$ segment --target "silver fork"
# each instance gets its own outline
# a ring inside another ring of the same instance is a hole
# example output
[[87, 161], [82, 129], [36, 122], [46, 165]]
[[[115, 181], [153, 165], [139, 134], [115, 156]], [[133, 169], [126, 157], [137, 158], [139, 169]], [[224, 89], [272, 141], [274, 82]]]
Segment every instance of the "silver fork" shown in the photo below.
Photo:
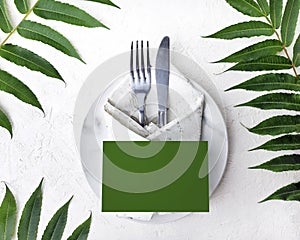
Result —
[[147, 63], [146, 70], [145, 72], [144, 57], [143, 41], [141, 41], [141, 66], [140, 68], [139, 61], [139, 44], [137, 40], [136, 45], [136, 66], [134, 70], [133, 63], [133, 58], [134, 53], [133, 48], [133, 41], [131, 44], [130, 68], [131, 82], [131, 87], [136, 96], [138, 104], [139, 116], [139, 122], [143, 127], [145, 124], [145, 98], [148, 93], [149, 93], [151, 86], [151, 69], [149, 51], [149, 43], [147, 40], [147, 54], [146, 59]]

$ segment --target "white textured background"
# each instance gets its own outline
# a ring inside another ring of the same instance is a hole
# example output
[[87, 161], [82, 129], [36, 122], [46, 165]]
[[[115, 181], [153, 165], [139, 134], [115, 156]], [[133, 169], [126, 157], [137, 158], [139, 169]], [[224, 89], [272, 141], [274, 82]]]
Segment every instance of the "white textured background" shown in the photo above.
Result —
[[[9, 113], [14, 125], [14, 137], [12, 141], [6, 131], [0, 128], [0, 178], [8, 183], [12, 191], [16, 194], [18, 203], [22, 207], [42, 177], [45, 177], [42, 219], [40, 226], [43, 230], [52, 215], [71, 195], [75, 195], [70, 208], [70, 217], [67, 225], [65, 237], [70, 234], [77, 225], [89, 216], [89, 210], [94, 211], [90, 239], [143, 239], [147, 240], [158, 239], [176, 240], [200, 239], [215, 240], [240, 239], [277, 240], [282, 239], [295, 240], [300, 238], [300, 203], [275, 201], [262, 204], [256, 203], [278, 188], [291, 182], [300, 181], [300, 175], [295, 173], [274, 173], [258, 170], [248, 170], [247, 168], [270, 159], [277, 154], [261, 151], [247, 153], [247, 150], [264, 142], [269, 137], [258, 137], [249, 133], [241, 126], [239, 122], [252, 126], [262, 119], [280, 111], [270, 111], [266, 113], [248, 108], [233, 108], [235, 104], [250, 100], [256, 94], [239, 91], [224, 93], [223, 90], [248, 78], [254, 74], [240, 73], [230, 73], [215, 75], [226, 69], [229, 65], [209, 63], [260, 39], [246, 39], [231, 41], [214, 40], [200, 38], [226, 26], [248, 18], [232, 9], [224, 0], [160, 0], [142, 1], [136, 0], [124, 1], [116, 0], [121, 10], [100, 5], [92, 2], [69, 0], [103, 21], [112, 30], [98, 29], [87, 29], [53, 21], [47, 21], [54, 28], [60, 31], [71, 40], [87, 63], [86, 65], [40, 43], [22, 39], [15, 33], [10, 41], [33, 50], [48, 59], [59, 71], [67, 83], [67, 88], [59, 81], [14, 65], [1, 59], [0, 68], [9, 71], [24, 81], [37, 95], [46, 112], [46, 118], [40, 111], [29, 106], [4, 93], [0, 92], [0, 106]], [[222, 182], [212, 198], [210, 214], [204, 216], [192, 215], [176, 222], [160, 225], [139, 224], [110, 216], [102, 216], [98, 211], [98, 200], [86, 182], [80, 163], [79, 155], [76, 149], [73, 137], [72, 116], [77, 93], [90, 72], [103, 61], [129, 49], [130, 40], [141, 39], [149, 40], [156, 47], [164, 35], [169, 35], [173, 41], [179, 41], [211, 76], [223, 98], [230, 139], [230, 151], [228, 167]], [[8, 0], [15, 24], [19, 21], [20, 17], [14, 7], [13, 1]], [[0, 196], [4, 195], [4, 187], [1, 183]], [[1, 40], [5, 36], [0, 34]]]

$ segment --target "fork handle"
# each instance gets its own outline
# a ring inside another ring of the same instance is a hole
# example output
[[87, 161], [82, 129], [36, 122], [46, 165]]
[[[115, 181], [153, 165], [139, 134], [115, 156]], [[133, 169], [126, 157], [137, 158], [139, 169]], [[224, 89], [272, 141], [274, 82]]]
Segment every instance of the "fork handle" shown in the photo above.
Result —
[[139, 122], [142, 127], [146, 126], [145, 125], [145, 113], [144, 109], [140, 109], [139, 112]]

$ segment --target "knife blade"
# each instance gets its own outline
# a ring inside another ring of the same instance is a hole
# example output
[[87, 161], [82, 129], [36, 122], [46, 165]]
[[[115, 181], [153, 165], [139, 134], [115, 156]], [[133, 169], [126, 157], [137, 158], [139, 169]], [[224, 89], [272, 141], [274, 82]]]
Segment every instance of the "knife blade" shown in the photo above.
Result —
[[169, 51], [170, 44], [170, 40], [168, 36], [164, 37], [159, 47], [156, 59], [156, 69], [155, 67], [157, 92], [158, 102], [158, 126], [161, 127], [167, 124], [167, 114], [168, 98], [169, 86], [170, 64], [170, 49]]

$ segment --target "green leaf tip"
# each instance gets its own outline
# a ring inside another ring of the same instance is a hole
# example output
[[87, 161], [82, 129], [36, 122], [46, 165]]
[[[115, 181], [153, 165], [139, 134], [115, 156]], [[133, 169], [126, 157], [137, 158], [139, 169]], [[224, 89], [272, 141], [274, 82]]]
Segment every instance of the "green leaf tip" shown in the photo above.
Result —
[[92, 220], [92, 213], [91, 211], [90, 215], [86, 221], [85, 221], [75, 229], [71, 236], [67, 238], [69, 239], [66, 240], [87, 240], [89, 233]]

